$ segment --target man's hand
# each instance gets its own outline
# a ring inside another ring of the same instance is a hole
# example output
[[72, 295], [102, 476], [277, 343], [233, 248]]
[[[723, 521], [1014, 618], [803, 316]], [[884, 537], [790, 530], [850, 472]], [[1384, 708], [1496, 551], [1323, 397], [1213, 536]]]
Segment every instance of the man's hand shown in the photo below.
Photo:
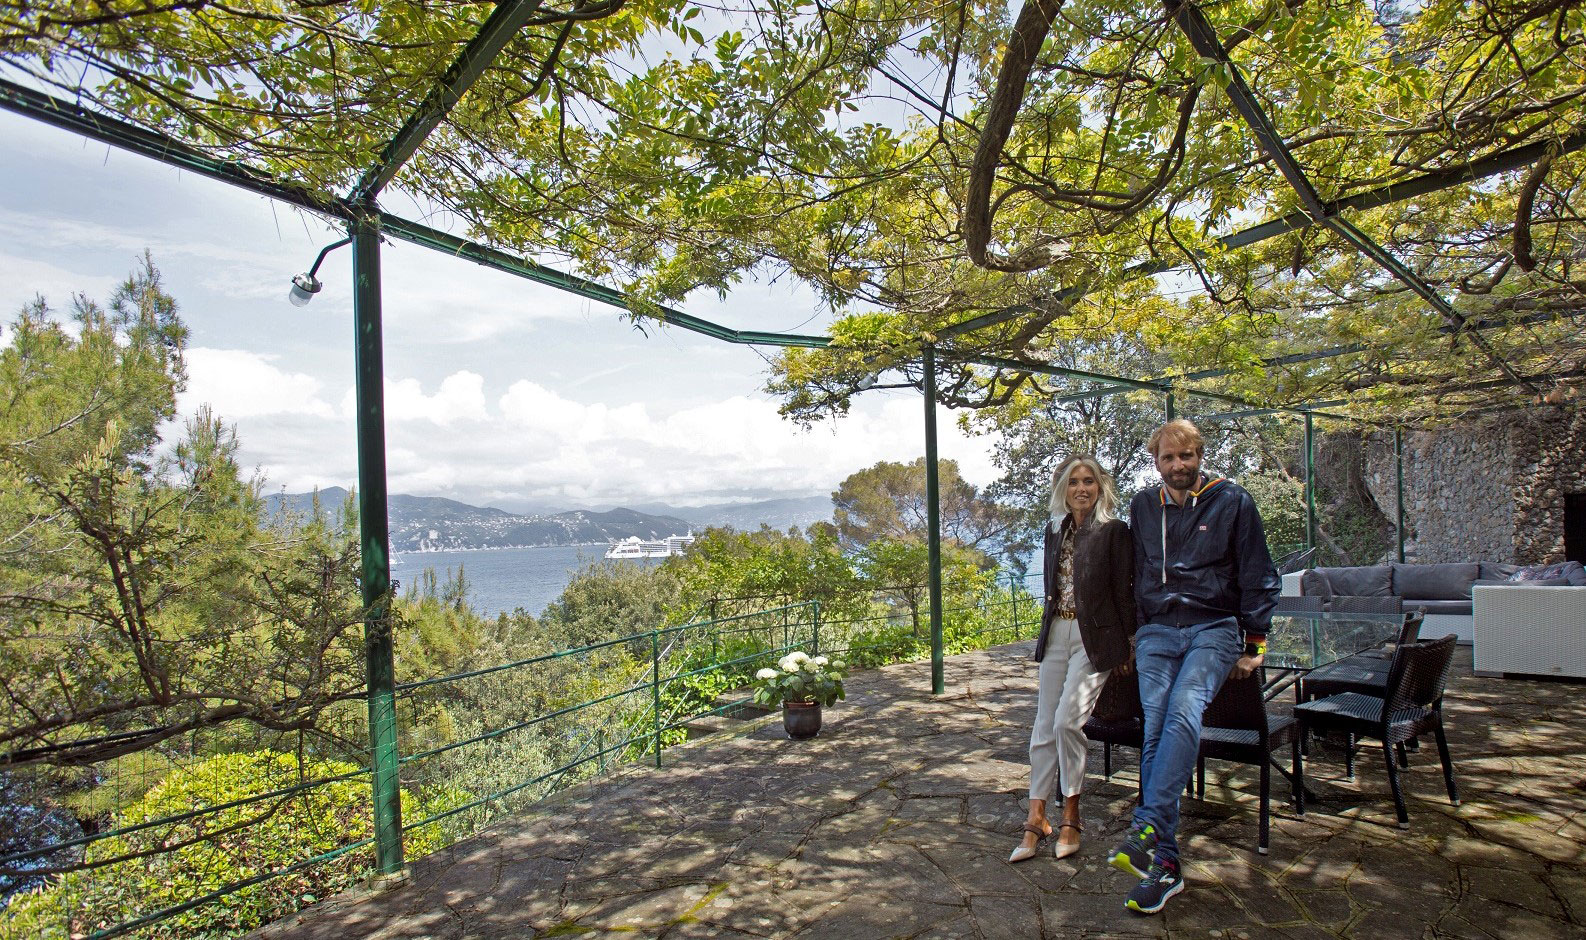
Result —
[[1251, 675], [1254, 671], [1262, 666], [1264, 662], [1264, 654], [1255, 656], [1241, 655], [1236, 662], [1231, 671], [1230, 678], [1244, 679]]

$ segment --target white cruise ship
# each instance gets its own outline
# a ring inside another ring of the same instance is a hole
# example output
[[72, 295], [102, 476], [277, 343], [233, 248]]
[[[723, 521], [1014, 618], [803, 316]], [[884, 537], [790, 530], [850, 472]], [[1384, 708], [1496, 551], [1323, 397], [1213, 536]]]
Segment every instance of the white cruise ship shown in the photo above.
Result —
[[682, 555], [695, 540], [691, 530], [686, 536], [671, 536], [658, 540], [643, 540], [634, 535], [619, 541], [612, 541], [604, 557], [608, 559], [628, 559], [661, 558]]

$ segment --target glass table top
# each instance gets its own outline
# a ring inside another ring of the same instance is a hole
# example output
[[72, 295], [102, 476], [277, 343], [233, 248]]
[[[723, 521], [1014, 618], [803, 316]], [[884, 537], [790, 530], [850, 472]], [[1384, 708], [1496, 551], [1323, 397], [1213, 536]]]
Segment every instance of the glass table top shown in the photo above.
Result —
[[1368, 598], [1356, 603], [1339, 603], [1349, 598], [1329, 598], [1330, 604], [1309, 598], [1283, 598], [1274, 614], [1267, 640], [1266, 668], [1310, 670], [1378, 646], [1396, 641], [1404, 622], [1398, 598]]

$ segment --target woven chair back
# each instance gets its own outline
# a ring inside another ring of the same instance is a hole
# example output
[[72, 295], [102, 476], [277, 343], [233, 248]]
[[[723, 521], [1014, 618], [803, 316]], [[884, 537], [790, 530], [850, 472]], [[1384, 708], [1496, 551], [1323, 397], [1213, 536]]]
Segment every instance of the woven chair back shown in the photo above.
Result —
[[1253, 730], [1265, 734], [1267, 730], [1267, 717], [1263, 701], [1261, 681], [1257, 672], [1243, 679], [1228, 678], [1206, 709], [1203, 719], [1203, 726], [1236, 730]]
[[1106, 679], [1095, 708], [1092, 713], [1092, 719], [1104, 722], [1125, 722], [1131, 719], [1143, 719], [1144, 715], [1140, 698], [1137, 675], [1132, 671], [1125, 676], [1113, 671]]
[[1457, 638], [1450, 634], [1440, 639], [1420, 641], [1401, 645], [1396, 652], [1389, 673], [1385, 698], [1386, 706], [1385, 717], [1401, 709], [1429, 707], [1442, 697], [1451, 669], [1453, 653]]

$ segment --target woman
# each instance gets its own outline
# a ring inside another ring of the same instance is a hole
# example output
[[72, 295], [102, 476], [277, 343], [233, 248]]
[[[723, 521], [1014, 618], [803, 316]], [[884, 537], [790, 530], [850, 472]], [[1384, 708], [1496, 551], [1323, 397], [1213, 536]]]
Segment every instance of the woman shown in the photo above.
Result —
[[1054, 832], [1045, 810], [1055, 785], [1060, 785], [1063, 805], [1053, 856], [1061, 859], [1079, 851], [1081, 828], [1079, 805], [1088, 743], [1081, 729], [1095, 706], [1108, 672], [1129, 670], [1136, 622], [1133, 588], [1133, 548], [1128, 526], [1117, 518], [1116, 485], [1092, 456], [1079, 454], [1065, 460], [1055, 469], [1050, 520], [1044, 539], [1045, 606], [1034, 658], [1040, 663], [1036, 715], [1030, 743], [1031, 776], [1029, 809], [1023, 840], [1009, 858], [1014, 863], [1035, 856], [1039, 843]]

